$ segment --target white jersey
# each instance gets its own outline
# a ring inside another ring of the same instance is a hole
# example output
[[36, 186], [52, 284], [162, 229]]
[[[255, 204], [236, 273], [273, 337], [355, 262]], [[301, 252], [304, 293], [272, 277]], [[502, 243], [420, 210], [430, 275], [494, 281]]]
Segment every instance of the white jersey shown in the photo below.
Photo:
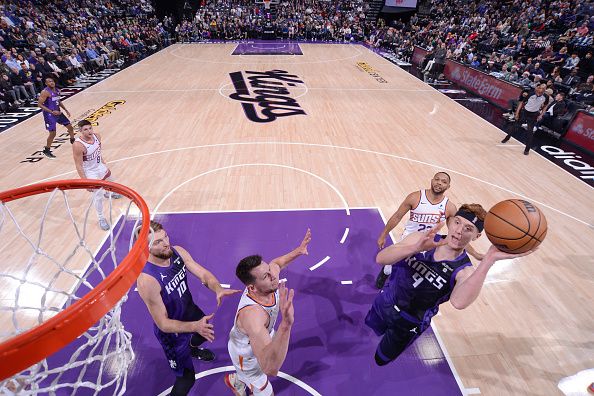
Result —
[[253, 352], [250, 345], [248, 336], [241, 331], [237, 326], [237, 318], [240, 310], [249, 306], [258, 305], [264, 309], [269, 316], [269, 320], [267, 330], [272, 338], [274, 334], [274, 326], [275, 326], [279, 311], [279, 291], [277, 290], [274, 294], [274, 303], [269, 306], [261, 304], [251, 297], [246, 288], [242, 294], [234, 320], [234, 325], [230, 332], [230, 338], [229, 343], [234, 345], [237, 350], [241, 350], [244, 358], [254, 357]]
[[81, 139], [80, 137], [76, 138], [76, 141], [81, 143], [85, 148], [86, 152], [83, 155], [83, 169], [87, 178], [92, 179], [103, 179], [108, 174], [108, 170], [101, 160], [101, 143], [94, 133], [93, 135], [93, 143], [90, 144]]
[[241, 331], [237, 326], [237, 319], [239, 312], [246, 307], [251, 306], [258, 305], [264, 309], [270, 318], [266, 327], [271, 338], [274, 336], [274, 329], [279, 311], [279, 291], [274, 292], [274, 300], [273, 304], [268, 306], [260, 303], [253, 299], [245, 288], [240, 300], [237, 311], [235, 316], [234, 325], [230, 332], [228, 347], [229, 354], [237, 375], [238, 380], [249, 387], [255, 396], [270, 396], [274, 393], [272, 387], [253, 352], [248, 336]]
[[438, 223], [446, 220], [446, 209], [448, 200], [445, 196], [441, 202], [433, 204], [427, 199], [424, 189], [420, 191], [420, 198], [419, 202], [415, 208], [410, 210], [410, 217], [406, 224], [402, 237], [403, 238], [414, 232], [430, 229], [437, 225]]

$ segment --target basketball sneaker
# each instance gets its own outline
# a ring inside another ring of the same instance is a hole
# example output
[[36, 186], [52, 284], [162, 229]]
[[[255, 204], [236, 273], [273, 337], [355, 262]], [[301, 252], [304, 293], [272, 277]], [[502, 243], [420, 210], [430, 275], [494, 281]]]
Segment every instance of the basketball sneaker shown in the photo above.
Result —
[[224, 380], [227, 387], [231, 389], [234, 395], [235, 396], [245, 396], [247, 395], [245, 386], [241, 381], [237, 379], [237, 377], [236, 373], [228, 373], [227, 375], [226, 373]]
[[376, 279], [375, 286], [378, 290], [380, 290], [384, 287], [385, 283], [389, 276], [384, 273], [383, 268], [382, 268]]
[[42, 151], [45, 156], [51, 159], [55, 159], [56, 157], [48, 148], [44, 148], [44, 150]]
[[105, 218], [100, 218], [98, 222], [99, 225], [102, 230], [107, 231], [111, 228], [110, 227]]
[[122, 195], [117, 193], [109, 192], [105, 192], [104, 195], [104, 197], [109, 199], [111, 195], [112, 200], [113, 199], [118, 199], [122, 198]]
[[216, 357], [214, 353], [208, 349], [191, 346], [190, 345], [191, 351], [191, 356], [199, 360], [206, 361], [213, 361]]

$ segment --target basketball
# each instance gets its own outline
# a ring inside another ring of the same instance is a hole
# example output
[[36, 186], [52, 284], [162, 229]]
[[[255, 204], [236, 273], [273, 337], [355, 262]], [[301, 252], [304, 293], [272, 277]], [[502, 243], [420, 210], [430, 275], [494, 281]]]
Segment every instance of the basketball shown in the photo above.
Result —
[[543, 241], [547, 233], [547, 222], [543, 213], [533, 204], [525, 200], [517, 199], [512, 199], [501, 201], [491, 208], [485, 218], [484, 225], [484, 230], [488, 238], [496, 247], [504, 252], [518, 254], [534, 249]]

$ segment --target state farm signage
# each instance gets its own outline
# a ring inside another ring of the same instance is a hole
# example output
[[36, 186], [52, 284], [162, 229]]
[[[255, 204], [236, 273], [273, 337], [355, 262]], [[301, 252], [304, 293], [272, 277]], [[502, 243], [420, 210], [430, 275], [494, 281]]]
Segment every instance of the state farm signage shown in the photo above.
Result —
[[424, 58], [429, 52], [429, 51], [418, 46], [415, 46], [411, 60], [412, 65], [420, 66], [421, 65]]
[[594, 152], [594, 116], [584, 111], [579, 111], [574, 117], [564, 136], [565, 140], [569, 141], [591, 152]]
[[489, 75], [456, 62], [447, 60], [444, 72], [446, 78], [464, 88], [478, 95], [484, 99], [504, 109], [509, 109], [509, 100], [517, 100], [521, 92], [521, 88]]

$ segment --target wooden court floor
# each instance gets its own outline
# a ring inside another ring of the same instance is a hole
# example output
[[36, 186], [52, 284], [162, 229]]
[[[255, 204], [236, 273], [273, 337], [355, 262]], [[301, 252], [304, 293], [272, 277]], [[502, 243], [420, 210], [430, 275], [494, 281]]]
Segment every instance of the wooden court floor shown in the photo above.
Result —
[[[116, 181], [136, 189], [154, 211], [188, 211], [364, 207], [379, 207], [388, 218], [409, 192], [428, 187], [432, 175], [440, 169], [452, 174], [452, 186], [447, 195], [457, 204], [477, 202], [488, 208], [502, 199], [523, 197], [540, 206], [549, 221], [547, 240], [535, 254], [510, 262], [502, 262], [493, 267], [477, 302], [461, 312], [446, 304], [434, 322], [465, 388], [478, 388], [483, 395], [558, 395], [557, 383], [563, 378], [594, 366], [593, 274], [594, 207], [592, 189], [533, 152], [525, 158], [519, 145], [498, 145], [504, 133], [465, 108], [360, 45], [301, 44], [303, 56], [231, 55], [236, 44], [174, 45], [64, 101], [73, 118], [80, 118], [113, 101], [126, 101], [99, 118], [95, 130], [103, 136], [103, 152]], [[0, 186], [2, 190], [40, 181], [77, 177], [68, 143], [54, 150], [58, 159], [26, 163], [20, 162], [45, 143], [43, 116], [38, 115], [0, 134]], [[55, 251], [76, 241], [60, 232], [64, 213], [52, 212], [45, 231]], [[20, 260], [26, 260], [22, 250], [5, 241], [0, 250], [5, 271], [18, 271]], [[42, 209], [41, 200], [33, 199], [19, 208], [26, 227], [33, 227]], [[98, 227], [90, 227], [89, 244], [98, 244], [102, 236]], [[269, 90], [263, 108], [255, 98], [254, 89]], [[1, 299], [9, 304], [10, 286], [2, 285]], [[485, 236], [474, 245], [485, 252], [489, 245]], [[379, 271], [370, 260], [369, 274]], [[248, 116], [259, 118], [271, 122], [253, 122]], [[404, 221], [393, 233], [400, 234]], [[242, 84], [250, 91], [242, 95]], [[43, 279], [44, 271], [39, 269], [38, 278]], [[272, 95], [270, 88], [281, 87]]]

